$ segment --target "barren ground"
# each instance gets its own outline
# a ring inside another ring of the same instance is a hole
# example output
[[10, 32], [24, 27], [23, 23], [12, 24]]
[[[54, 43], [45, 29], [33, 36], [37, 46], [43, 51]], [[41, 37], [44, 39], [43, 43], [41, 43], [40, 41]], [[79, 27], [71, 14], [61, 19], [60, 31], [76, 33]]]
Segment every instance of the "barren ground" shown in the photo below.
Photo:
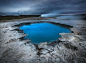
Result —
[[[35, 17], [33, 18], [28, 18], [20, 19], [10, 20], [6, 20], [0, 21], [0, 63], [86, 63], [86, 21], [84, 20], [60, 20], [52, 18], [39, 18], [41, 17], [35, 18]], [[26, 36], [25, 34], [21, 32], [21, 33], [18, 31], [15, 30], [20, 28], [18, 27], [14, 27], [14, 25], [17, 25], [23, 23], [31, 23], [33, 22], [50, 22], [64, 24], [66, 26], [72, 26], [72, 28], [70, 30], [74, 33], [61, 33], [59, 34], [63, 37], [59, 38], [59, 41], [56, 41], [51, 44], [47, 44], [47, 42], [41, 43], [37, 45], [36, 45], [32, 43], [26, 43], [30, 40], [23, 40], [19, 39], [23, 37]]]

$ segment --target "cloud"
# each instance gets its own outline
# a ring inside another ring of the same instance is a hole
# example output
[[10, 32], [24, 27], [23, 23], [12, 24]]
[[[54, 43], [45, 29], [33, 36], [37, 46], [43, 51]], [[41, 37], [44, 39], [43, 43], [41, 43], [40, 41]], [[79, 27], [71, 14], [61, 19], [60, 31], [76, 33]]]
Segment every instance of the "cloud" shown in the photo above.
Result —
[[33, 14], [34, 16], [34, 14], [36, 15], [39, 14], [37, 15], [42, 14], [45, 15], [43, 14], [49, 15], [47, 14], [53, 15], [57, 15], [63, 13], [78, 13], [76, 12], [81, 13], [82, 13], [86, 11], [86, 1], [84, 0], [70, 0], [72, 1], [67, 0], [63, 1], [65, 0], [0, 0], [0, 13], [2, 13], [7, 14], [5, 13], [9, 14], [7, 13], [12, 14], [16, 14], [14, 13], [19, 14], [29, 14], [27, 15]]

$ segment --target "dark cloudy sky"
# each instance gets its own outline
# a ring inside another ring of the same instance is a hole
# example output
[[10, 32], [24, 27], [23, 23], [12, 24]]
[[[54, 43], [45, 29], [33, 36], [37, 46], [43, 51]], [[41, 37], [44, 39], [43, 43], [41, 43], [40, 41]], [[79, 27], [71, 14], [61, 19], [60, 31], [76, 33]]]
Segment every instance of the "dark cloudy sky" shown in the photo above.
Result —
[[86, 0], [0, 0], [0, 15], [18, 15], [16, 14], [21, 15], [19, 14], [28, 15], [33, 15], [48, 14], [54, 14], [58, 15], [56, 14], [67, 13], [85, 13], [86, 11]]

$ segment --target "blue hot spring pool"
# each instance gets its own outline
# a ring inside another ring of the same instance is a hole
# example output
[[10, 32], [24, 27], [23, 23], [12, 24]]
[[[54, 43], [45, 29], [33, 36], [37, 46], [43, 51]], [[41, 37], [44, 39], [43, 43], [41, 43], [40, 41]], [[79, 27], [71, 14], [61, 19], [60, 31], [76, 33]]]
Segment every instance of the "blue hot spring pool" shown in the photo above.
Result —
[[20, 27], [20, 30], [24, 30], [22, 31], [26, 34], [29, 34], [25, 37], [23, 38], [25, 39], [29, 39], [32, 41], [29, 41], [35, 44], [38, 44], [42, 42], [48, 42], [49, 43], [56, 40], [61, 37], [59, 34], [60, 33], [70, 33], [70, 30], [66, 28], [53, 24], [49, 23], [34, 23], [36, 24], [24, 25]]

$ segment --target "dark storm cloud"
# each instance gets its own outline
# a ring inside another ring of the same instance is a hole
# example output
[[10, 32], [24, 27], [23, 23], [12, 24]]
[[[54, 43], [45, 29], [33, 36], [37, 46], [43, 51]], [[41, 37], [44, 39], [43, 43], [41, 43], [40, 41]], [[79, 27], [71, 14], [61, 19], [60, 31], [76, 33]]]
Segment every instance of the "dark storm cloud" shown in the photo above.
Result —
[[86, 6], [84, 5], [86, 5], [86, 1], [82, 0], [71, 0], [73, 1], [65, 0], [66, 1], [62, 0], [54, 0], [50, 1], [48, 0], [47, 2], [41, 3], [37, 6], [35, 7], [39, 9], [37, 10], [41, 10], [47, 12], [54, 12], [54, 11], [58, 13], [59, 12], [77, 12], [75, 11], [79, 12], [80, 11], [81, 12], [86, 10]]
[[86, 1], [84, 0], [0, 0], [0, 13], [5, 14], [3, 13], [8, 14], [57, 14], [55, 15], [62, 13], [82, 13], [86, 11]]
[[37, 4], [39, 4], [37, 3], [41, 1], [39, 0], [0, 0], [0, 10], [1, 8], [0, 12], [12, 12], [25, 11], [29, 10], [30, 8], [31, 7]]

